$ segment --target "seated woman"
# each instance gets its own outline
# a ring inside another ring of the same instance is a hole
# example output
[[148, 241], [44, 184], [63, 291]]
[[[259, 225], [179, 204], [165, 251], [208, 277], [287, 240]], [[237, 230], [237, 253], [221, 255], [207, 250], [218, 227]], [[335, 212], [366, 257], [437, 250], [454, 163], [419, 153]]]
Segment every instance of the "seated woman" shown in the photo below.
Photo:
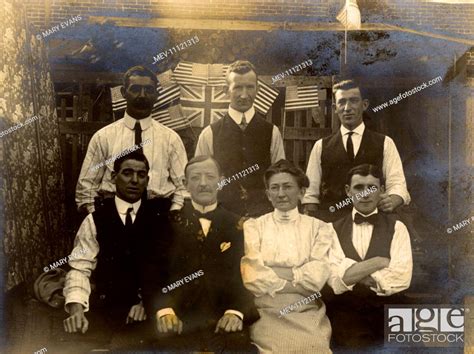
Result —
[[266, 171], [264, 177], [267, 195], [275, 210], [256, 219], [250, 219], [244, 223], [245, 254], [241, 262], [241, 269], [244, 285], [256, 295], [255, 303], [261, 318], [251, 326], [250, 331], [252, 340], [262, 353], [330, 353], [329, 345], [331, 334], [331, 326], [326, 314], [326, 309], [319, 292], [327, 281], [329, 274], [328, 252], [334, 232], [330, 225], [315, 218], [300, 214], [297, 207], [309, 184], [309, 180], [303, 171], [286, 160], [280, 160]]

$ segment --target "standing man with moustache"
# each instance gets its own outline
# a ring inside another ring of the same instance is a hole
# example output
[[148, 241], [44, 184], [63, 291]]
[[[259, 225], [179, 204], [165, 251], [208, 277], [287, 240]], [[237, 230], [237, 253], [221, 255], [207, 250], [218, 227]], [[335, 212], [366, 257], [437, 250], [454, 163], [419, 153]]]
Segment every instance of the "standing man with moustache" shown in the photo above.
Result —
[[335, 221], [350, 212], [350, 207], [336, 209], [335, 205], [346, 199], [345, 188], [345, 177], [348, 171], [355, 166], [366, 163], [374, 165], [381, 169], [386, 183], [386, 192], [382, 194], [378, 205], [379, 210], [386, 212], [393, 212], [397, 207], [410, 202], [410, 196], [408, 192], [401, 160], [394, 142], [390, 137], [366, 129], [363, 119], [363, 113], [368, 107], [369, 103], [367, 99], [363, 99], [359, 85], [354, 80], [345, 80], [333, 86], [335, 109], [341, 123], [340, 129], [335, 133], [316, 142], [310, 155], [306, 173], [310, 181], [310, 185], [303, 199], [305, 213], [319, 218], [327, 222]]
[[123, 96], [127, 102], [126, 112], [123, 118], [106, 126], [95, 133], [90, 141], [77, 184], [76, 191], [76, 202], [79, 211], [90, 213], [103, 203], [104, 199], [112, 198], [115, 193], [115, 185], [111, 182], [112, 172], [112, 166], [105, 164], [106, 160], [121, 153], [135, 145], [139, 146], [144, 143], [140, 149], [150, 162], [150, 178], [146, 195], [151, 200], [151, 204], [157, 211], [166, 212], [170, 210], [179, 210], [183, 206], [185, 189], [182, 181], [184, 177], [184, 168], [187, 162], [186, 152], [181, 139], [177, 133], [151, 118], [151, 114], [154, 104], [158, 97], [157, 87], [158, 81], [155, 74], [143, 66], [134, 66], [125, 73], [121, 90]]
[[242, 216], [259, 216], [273, 210], [265, 194], [265, 187], [263, 181], [263, 173], [273, 163], [285, 158], [285, 154], [281, 134], [276, 126], [266, 121], [264, 117], [256, 111], [253, 105], [258, 89], [257, 73], [251, 62], [239, 60], [231, 64], [227, 71], [226, 78], [227, 84], [226, 89], [230, 99], [230, 104], [228, 112], [223, 118], [207, 127], [202, 131], [197, 144], [195, 155], [212, 155], [221, 166], [224, 176], [229, 177], [257, 164], [259, 169], [235, 181], [224, 187], [220, 194], [221, 203], [228, 209]]

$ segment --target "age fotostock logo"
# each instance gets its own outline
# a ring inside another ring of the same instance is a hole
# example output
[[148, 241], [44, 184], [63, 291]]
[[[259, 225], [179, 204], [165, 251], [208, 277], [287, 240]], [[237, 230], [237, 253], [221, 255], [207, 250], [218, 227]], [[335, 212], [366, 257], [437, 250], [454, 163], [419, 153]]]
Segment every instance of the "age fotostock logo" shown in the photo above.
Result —
[[464, 346], [464, 327], [465, 313], [470, 310], [459, 305], [385, 305], [385, 343], [390, 346], [413, 346], [436, 347], [460, 347]]

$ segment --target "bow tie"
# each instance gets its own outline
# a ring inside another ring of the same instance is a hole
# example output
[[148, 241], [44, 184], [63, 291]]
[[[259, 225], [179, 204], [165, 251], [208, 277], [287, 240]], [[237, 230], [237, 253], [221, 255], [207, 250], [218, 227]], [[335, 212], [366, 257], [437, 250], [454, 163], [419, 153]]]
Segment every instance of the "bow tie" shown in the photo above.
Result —
[[373, 214], [367, 217], [364, 216], [358, 213], [356, 213], [354, 218], [354, 222], [357, 224], [361, 224], [365, 222], [370, 223], [368, 224], [376, 225], [378, 221], [378, 217], [376, 216], [379, 214]]
[[207, 220], [212, 220], [215, 214], [215, 210], [204, 213], [201, 212], [195, 209], [194, 209], [193, 213], [198, 219], [200, 218], [209, 219]]

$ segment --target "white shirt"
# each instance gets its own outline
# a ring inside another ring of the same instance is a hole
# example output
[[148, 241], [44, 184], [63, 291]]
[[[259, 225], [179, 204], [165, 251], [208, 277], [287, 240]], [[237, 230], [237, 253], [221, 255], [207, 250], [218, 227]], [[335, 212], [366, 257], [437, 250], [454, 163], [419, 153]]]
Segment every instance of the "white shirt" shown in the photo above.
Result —
[[115, 185], [112, 181], [113, 162], [105, 164], [106, 160], [118, 155], [135, 145], [135, 123], [139, 122], [142, 129], [142, 143], [150, 139], [150, 143], [144, 143], [142, 149], [150, 165], [148, 189], [148, 198], [163, 197], [169, 197], [174, 193], [171, 210], [180, 209], [184, 203], [184, 199], [187, 194], [183, 183], [185, 166], [187, 162], [186, 152], [181, 139], [177, 133], [149, 117], [137, 121], [126, 113], [124, 118], [108, 125], [96, 132], [90, 141], [80, 174], [76, 188], [76, 201], [78, 208], [85, 205], [90, 213], [94, 211], [94, 199], [100, 190], [110, 194], [115, 192]]
[[[207, 126], [200, 134], [196, 148], [195, 156], [202, 155], [214, 155], [213, 144], [213, 135], [211, 127]], [[274, 124], [273, 126], [270, 153], [271, 163], [273, 164], [281, 159], [285, 159], [285, 155], [283, 141], [279, 129]], [[240, 125], [242, 121], [242, 113], [229, 106], [228, 114], [234, 120], [237, 125]], [[245, 116], [247, 124], [249, 124], [255, 115], [255, 109], [252, 105], [250, 109], [243, 113]]]
[[[207, 206], [203, 206], [191, 200], [193, 206], [195, 210], [199, 211], [202, 213], [206, 213], [215, 210], [217, 207], [217, 202]], [[207, 237], [212, 221], [204, 218], [199, 218], [200, 223], [203, 231]], [[158, 318], [170, 314], [175, 315], [174, 309], [170, 308], [165, 308], [157, 311]], [[239, 317], [243, 321], [244, 316], [242, 312], [235, 310], [229, 309], [223, 314], [233, 314]]]
[[321, 290], [329, 276], [328, 252], [332, 242], [334, 230], [331, 225], [312, 217], [300, 214], [296, 208], [284, 213], [276, 209], [272, 212], [255, 219], [249, 219], [243, 224], [244, 234], [245, 255], [241, 261], [241, 269], [242, 277], [245, 287], [257, 297], [268, 295], [274, 297], [276, 293], [285, 287], [287, 281], [276, 274], [272, 267], [284, 267], [291, 268], [293, 273], [293, 286], [300, 285], [306, 289], [314, 291]]
[[133, 209], [130, 214], [131, 215], [132, 223], [134, 223], [138, 210], [141, 204], [141, 200], [138, 200], [138, 201], [134, 203], [130, 203], [125, 201], [121, 199], [117, 196], [115, 196], [115, 204], [120, 217], [124, 225], [125, 225], [127, 212], [129, 208]]
[[[403, 200], [405, 205], [408, 205], [411, 199], [408, 192], [402, 164], [396, 145], [390, 137], [385, 136], [384, 142], [382, 172], [386, 181], [385, 186], [386, 192], [390, 195], [392, 194], [400, 196]], [[310, 181], [310, 185], [307, 189], [301, 204], [315, 203], [319, 204], [321, 178], [322, 172], [321, 164], [322, 142], [322, 138], [315, 143], [311, 152], [306, 173]], [[351, 138], [353, 143], [354, 151], [354, 156], [358, 153], [365, 128], [363, 121], [358, 127], [353, 130], [354, 133]], [[348, 129], [341, 125], [340, 131], [342, 136], [344, 147], [347, 150]]]
[[[401, 221], [396, 221], [394, 228], [394, 233], [390, 249], [390, 262], [388, 267], [370, 274], [377, 284], [377, 288], [371, 288], [377, 295], [384, 296], [388, 296], [404, 290], [408, 288], [411, 282], [413, 265], [411, 244], [409, 234], [405, 225]], [[347, 258], [344, 253], [336, 234], [335, 234], [329, 254], [329, 259], [331, 270], [331, 274], [328, 280], [328, 284], [333, 288], [335, 294], [340, 294], [346, 291], [353, 289], [354, 285], [347, 286], [342, 279], [347, 269], [357, 262], [351, 258]], [[360, 257], [364, 260], [371, 241], [374, 226], [368, 223], [357, 224], [353, 222], [352, 244]], [[365, 215], [353, 208], [352, 213], [352, 221], [357, 212], [365, 216], [375, 214], [379, 211], [376, 208], [371, 214]]]
[[[216, 209], [217, 207], [217, 202], [207, 206], [203, 206], [197, 203], [192, 200], [192, 204], [195, 210], [196, 210], [204, 214], [212, 211]], [[208, 233], [211, 225], [211, 220], [201, 217], [199, 220], [203, 232], [206, 237]]]

